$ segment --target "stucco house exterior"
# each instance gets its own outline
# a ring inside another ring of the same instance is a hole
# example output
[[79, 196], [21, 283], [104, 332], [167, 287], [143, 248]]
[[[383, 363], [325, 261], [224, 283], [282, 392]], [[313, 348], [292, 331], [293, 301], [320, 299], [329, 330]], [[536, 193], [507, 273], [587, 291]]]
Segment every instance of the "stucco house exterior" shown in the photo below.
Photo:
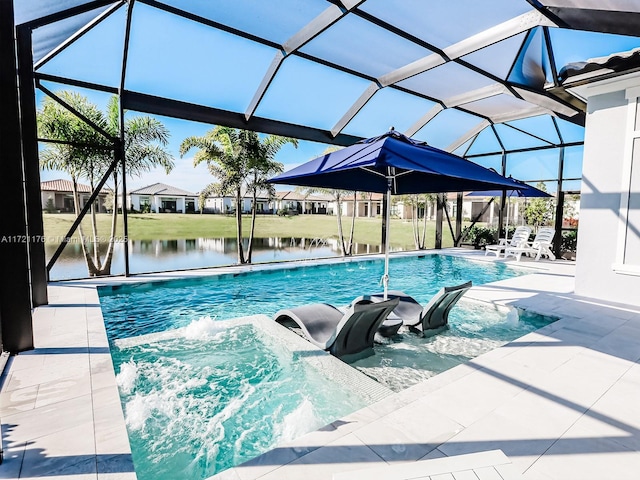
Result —
[[580, 211], [580, 222], [576, 262], [575, 293], [582, 296], [636, 305], [640, 305], [640, 243], [640, 137], [640, 74], [637, 70], [638, 56], [630, 53], [627, 62], [631, 72], [618, 75], [610, 69], [610, 63], [618, 61], [622, 64], [616, 68], [625, 69], [624, 55], [607, 57], [578, 65], [574, 75], [565, 82], [573, 94], [587, 102], [587, 112], [584, 149]]
[[134, 211], [156, 213], [193, 213], [199, 211], [198, 202], [198, 195], [163, 183], [157, 183], [135, 190], [131, 191], [127, 198], [127, 208]]
[[331, 195], [317, 194], [307, 194], [295, 191], [281, 191], [276, 192], [275, 207], [275, 211], [286, 209], [293, 211], [297, 211], [298, 214], [333, 214], [335, 211], [335, 201]]
[[[235, 212], [235, 197], [230, 195], [224, 196], [210, 196], [205, 199], [203, 213], [228, 214]], [[256, 199], [257, 205], [257, 213], [261, 214], [272, 213], [276, 213], [275, 203], [275, 199], [270, 198], [268, 191], [259, 191]], [[253, 199], [251, 193], [245, 191], [241, 203], [241, 211], [244, 213], [250, 213]]]
[[[73, 189], [73, 185], [70, 180], [62, 179], [58, 179], [41, 182], [41, 196], [42, 208], [46, 211], [51, 200], [55, 212], [67, 213], [74, 212]], [[80, 208], [84, 207], [92, 192], [91, 187], [88, 185], [78, 183], [77, 187], [79, 195]], [[105, 202], [108, 192], [103, 189], [98, 195], [97, 199], [98, 203], [98, 212], [102, 213], [106, 212]]]

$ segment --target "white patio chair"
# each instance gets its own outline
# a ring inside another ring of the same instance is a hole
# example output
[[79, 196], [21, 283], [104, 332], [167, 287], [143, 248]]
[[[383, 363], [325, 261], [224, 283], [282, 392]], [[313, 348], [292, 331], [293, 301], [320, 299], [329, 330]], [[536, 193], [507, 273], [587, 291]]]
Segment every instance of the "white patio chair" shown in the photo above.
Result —
[[531, 231], [531, 228], [527, 226], [520, 226], [516, 228], [511, 239], [500, 238], [498, 244], [486, 245], [485, 250], [485, 256], [489, 253], [494, 253], [497, 257], [508, 248], [513, 247], [518, 247], [528, 242]]
[[552, 251], [552, 242], [555, 235], [555, 229], [550, 227], [541, 227], [538, 231], [533, 241], [516, 247], [510, 247], [505, 250], [505, 258], [513, 255], [519, 262], [522, 255], [525, 254], [529, 256], [535, 255], [535, 260], [538, 261], [543, 255], [554, 261], [556, 257]]

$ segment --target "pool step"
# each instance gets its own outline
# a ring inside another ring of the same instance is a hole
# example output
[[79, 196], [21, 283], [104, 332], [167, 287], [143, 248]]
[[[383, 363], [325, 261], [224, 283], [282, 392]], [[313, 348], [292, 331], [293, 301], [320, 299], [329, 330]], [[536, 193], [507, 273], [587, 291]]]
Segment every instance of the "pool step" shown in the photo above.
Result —
[[500, 450], [493, 450], [483, 452], [411, 462], [393, 465], [379, 466], [372, 468], [333, 474], [333, 480], [433, 480], [443, 478], [459, 480], [473, 479], [478, 480], [516, 480], [521, 478], [506, 455]]

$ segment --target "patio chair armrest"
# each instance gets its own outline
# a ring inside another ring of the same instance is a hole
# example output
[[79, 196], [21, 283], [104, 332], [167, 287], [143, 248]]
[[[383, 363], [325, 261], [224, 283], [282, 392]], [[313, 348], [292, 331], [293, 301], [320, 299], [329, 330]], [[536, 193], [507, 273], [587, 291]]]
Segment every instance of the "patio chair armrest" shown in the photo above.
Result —
[[526, 241], [522, 241], [517, 243], [517, 248], [533, 248], [533, 242]]

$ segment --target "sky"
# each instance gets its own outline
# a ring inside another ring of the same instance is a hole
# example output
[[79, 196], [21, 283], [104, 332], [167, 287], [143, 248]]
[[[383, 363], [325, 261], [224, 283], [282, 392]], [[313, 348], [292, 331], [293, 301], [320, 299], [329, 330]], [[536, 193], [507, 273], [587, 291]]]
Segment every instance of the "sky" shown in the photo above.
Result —
[[[182, 141], [189, 136], [201, 136], [214, 127], [212, 125], [160, 116], [153, 116], [163, 122], [170, 132], [170, 142], [167, 148], [174, 159], [175, 165], [174, 169], [167, 175], [163, 169], [158, 168], [146, 173], [141, 177], [128, 178], [126, 187], [129, 191], [141, 188], [156, 183], [164, 183], [191, 192], [196, 193], [215, 180], [208, 171], [205, 163], [194, 167], [193, 162], [194, 149], [181, 158], [178, 150]], [[276, 160], [283, 163], [286, 171], [322, 154], [329, 145], [307, 141], [300, 141], [298, 147], [288, 144], [281, 149], [276, 156]], [[60, 179], [69, 179], [69, 174], [60, 171], [41, 170], [41, 181]], [[96, 95], [88, 94], [89, 98], [97, 104], [102, 106], [104, 99], [100, 94]], [[128, 112], [128, 118], [145, 115], [135, 112]], [[291, 188], [278, 185], [277, 190], [287, 190]], [[42, 101], [42, 95], [38, 95], [40, 101]], [[85, 93], [90, 91], [81, 91]]]
[[[138, 2], [134, 8], [125, 88], [132, 90], [236, 112], [245, 112], [274, 56], [275, 49], [168, 14]], [[330, 130], [367, 87], [369, 82], [335, 69], [324, 67], [294, 55], [285, 60], [256, 111], [256, 116]], [[430, 52], [388, 32], [383, 32], [357, 17], [348, 16], [329, 30], [331, 34], [319, 36], [303, 47], [304, 52], [346, 63], [374, 77], [423, 57]], [[37, 71], [117, 87], [120, 81], [126, 8], [121, 8], [40, 67]], [[230, 9], [225, 3], [193, 2], [192, 8], [203, 8], [201, 12], [282, 43], [327, 7], [326, 2], [313, 0], [303, 4], [292, 0], [281, 0], [274, 6], [259, 7], [256, 18], [236, 18], [242, 9]], [[364, 137], [382, 134], [392, 125], [399, 131], [405, 131], [434, 106], [432, 101], [416, 98], [398, 90], [385, 88], [378, 91], [345, 127], [343, 133]], [[201, 135], [214, 126], [157, 116], [171, 132], [169, 149], [175, 160], [175, 169], [168, 175], [159, 169], [128, 181], [129, 190], [160, 182], [196, 193], [214, 180], [203, 165], [193, 168], [193, 151], [181, 159], [178, 152], [181, 141], [189, 135]], [[413, 18], [400, 11], [390, 11], [384, 2], [371, 1], [364, 4], [374, 15], [393, 16], [387, 20], [409, 31], [423, 22], [432, 22], [432, 28], [418, 32], [442, 47], [469, 36], [468, 25], [485, 28], [497, 22], [495, 9], [486, 9], [475, 1], [464, 0], [473, 15], [454, 23]], [[572, 62], [640, 46], [639, 38], [556, 29], [550, 29], [557, 68]], [[478, 122], [479, 118], [447, 108], [414, 136], [440, 148], [445, 148]], [[522, 38], [516, 37], [470, 54], [470, 59], [506, 75]], [[276, 156], [287, 170], [322, 154], [328, 145], [301, 140], [297, 149], [287, 144]], [[452, 96], [457, 83], [456, 65], [448, 64], [408, 79], [404, 82], [426, 82], [432, 88], [445, 89], [443, 96]], [[530, 9], [529, 3], [506, 1], [499, 15], [510, 18]], [[447, 18], [450, 11], [445, 1], [421, 5], [435, 18]], [[76, 88], [103, 109], [110, 95]], [[38, 41], [41, 28], [34, 32], [36, 60], [47, 52]], [[64, 172], [42, 171], [42, 181], [68, 177]], [[70, 87], [43, 81], [49, 89], [56, 91]], [[277, 8], [286, 8], [292, 17], [283, 19]], [[522, 139], [511, 132], [515, 145], [521, 144]], [[497, 143], [495, 138], [484, 138], [485, 145]], [[41, 102], [44, 94], [38, 93], [37, 103]], [[480, 136], [473, 149], [481, 147]], [[69, 25], [71, 31], [83, 25]]]

